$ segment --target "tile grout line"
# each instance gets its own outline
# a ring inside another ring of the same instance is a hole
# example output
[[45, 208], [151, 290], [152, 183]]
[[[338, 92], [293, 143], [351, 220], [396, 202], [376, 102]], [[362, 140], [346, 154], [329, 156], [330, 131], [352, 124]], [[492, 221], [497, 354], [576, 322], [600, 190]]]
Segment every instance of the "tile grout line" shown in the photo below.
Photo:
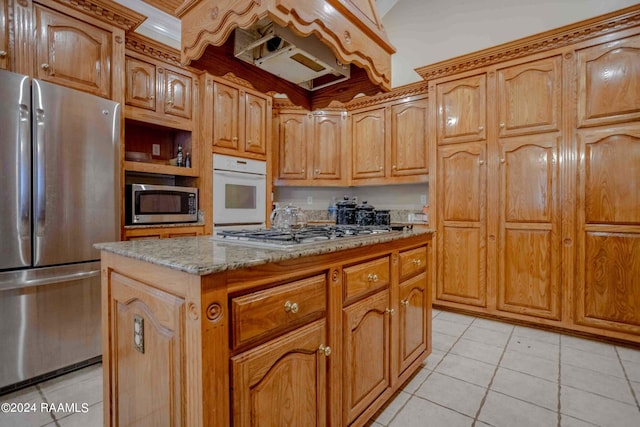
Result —
[[638, 400], [638, 398], [633, 387], [632, 388], [631, 382], [628, 375], [619, 353], [618, 350], [617, 346], [613, 345], [614, 349], [616, 353], [616, 355], [621, 366], [626, 380], [637, 407], [640, 412], [640, 404]]
[[[48, 407], [49, 403], [43, 391], [40, 386], [40, 384], [36, 384], [35, 387], [42, 399], [47, 405]], [[48, 411], [49, 415], [52, 419], [56, 427], [60, 427], [60, 425], [55, 415], [52, 411]]]
[[[450, 352], [451, 350], [462, 337], [464, 334], [475, 321], [475, 319], [469, 323], [465, 329], [458, 337], [454, 342], [444, 354], [433, 368], [427, 375], [423, 381], [417, 386], [416, 391], [427, 381]], [[391, 418], [387, 425], [388, 427], [407, 404], [412, 397], [416, 397], [422, 399], [422, 397], [416, 396], [415, 392], [410, 393], [410, 397], [395, 413]], [[437, 315], [432, 317], [432, 321], [439, 316], [443, 312], [439, 312]], [[431, 331], [433, 334], [433, 327]]]
[[486, 388], [485, 393], [481, 401], [478, 409], [473, 419], [472, 427], [475, 427], [479, 417], [481, 411], [486, 401], [487, 397], [492, 385], [498, 370], [502, 361], [507, 348], [513, 336], [515, 329], [514, 327], [510, 333], [506, 343], [505, 344], [501, 355], [496, 365], [490, 381]]
[[562, 334], [559, 334], [558, 367], [558, 379], [557, 402], [557, 421], [558, 419], [557, 427], [561, 427], [562, 423], [561, 400], [561, 390], [562, 382], [561, 378], [562, 370], [562, 345], [563, 347], [562, 338]]

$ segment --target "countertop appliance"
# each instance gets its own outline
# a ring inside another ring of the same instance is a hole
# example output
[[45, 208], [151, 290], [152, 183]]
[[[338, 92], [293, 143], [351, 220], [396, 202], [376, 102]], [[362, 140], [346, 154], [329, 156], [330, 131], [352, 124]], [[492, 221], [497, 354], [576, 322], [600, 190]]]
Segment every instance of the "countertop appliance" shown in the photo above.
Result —
[[266, 161], [242, 158], [218, 154], [213, 154], [213, 220], [214, 226], [246, 225], [253, 225], [264, 226], [266, 219], [267, 204], [266, 199]]
[[101, 354], [100, 323], [100, 254], [92, 243], [119, 240], [119, 212], [120, 104], [105, 99], [0, 69], [0, 184], [0, 301], [0, 393], [97, 361]]
[[145, 184], [131, 184], [126, 186], [125, 205], [125, 221], [127, 225], [166, 223], [198, 222], [198, 189], [194, 187], [188, 187]]

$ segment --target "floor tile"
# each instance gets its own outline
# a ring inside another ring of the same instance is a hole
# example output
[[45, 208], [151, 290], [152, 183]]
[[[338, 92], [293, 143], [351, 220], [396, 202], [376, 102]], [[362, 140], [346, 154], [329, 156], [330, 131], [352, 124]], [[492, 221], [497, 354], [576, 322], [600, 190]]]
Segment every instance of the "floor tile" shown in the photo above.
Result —
[[493, 375], [495, 369], [494, 365], [489, 364], [465, 357], [453, 354], [448, 354], [434, 371], [443, 374], [483, 387], [487, 387]]
[[88, 408], [87, 412], [74, 414], [58, 419], [58, 423], [60, 427], [98, 427], [103, 425], [103, 404], [100, 402]]
[[439, 332], [434, 329], [432, 333], [432, 348], [445, 352], [448, 352], [454, 344], [458, 338], [458, 337], [445, 334]]
[[440, 333], [450, 335], [456, 337], [456, 338], [461, 336], [470, 325], [439, 318], [440, 316], [435, 319], [433, 319], [432, 326], [433, 331], [436, 331]]
[[640, 348], [632, 348], [620, 346], [616, 346], [616, 349], [621, 359], [626, 361], [630, 361], [640, 363]]
[[506, 330], [501, 331], [493, 329], [489, 329], [478, 326], [474, 322], [464, 333], [461, 337], [479, 342], [485, 343], [489, 343], [496, 346], [505, 346], [509, 340], [510, 332]]
[[472, 316], [453, 312], [443, 311], [438, 317], [438, 319], [443, 320], [459, 323], [465, 325], [469, 325], [477, 318]]
[[580, 350], [570, 347], [563, 346], [561, 352], [561, 363], [593, 370], [609, 375], [625, 378], [620, 361], [617, 356], [613, 357], [604, 356], [590, 352]]
[[563, 387], [567, 386], [575, 388], [629, 404], [636, 404], [629, 385], [626, 379], [601, 373], [592, 369], [587, 369], [565, 364], [561, 365], [561, 383]]
[[463, 337], [451, 348], [450, 353], [459, 355], [484, 362], [495, 365], [497, 365], [504, 351], [504, 347], [492, 345], [470, 340]]
[[432, 318], [433, 318], [437, 316], [441, 313], [441, 310], [436, 309], [432, 309]]
[[526, 337], [545, 342], [552, 344], [559, 345], [560, 341], [560, 335], [557, 333], [534, 328], [527, 327], [521, 326], [515, 326], [513, 334], [515, 336]]
[[447, 408], [438, 405], [418, 397], [413, 396], [396, 416], [389, 425], [391, 427], [415, 427], [436, 426], [459, 427], [469, 427], [473, 424], [473, 419]]
[[514, 332], [507, 346], [507, 350], [514, 351], [527, 355], [547, 359], [556, 362], [559, 360], [559, 345], [550, 343], [545, 341], [541, 341], [531, 337], [525, 336], [516, 336]]
[[499, 368], [490, 386], [491, 390], [522, 400], [541, 406], [552, 411], [557, 411], [558, 405], [558, 384], [541, 378], [504, 368]]
[[554, 361], [524, 354], [514, 351], [506, 350], [499, 365], [503, 367], [514, 370], [551, 381], [557, 382], [559, 377], [559, 364]]
[[404, 391], [400, 391], [400, 393], [396, 394], [382, 410], [374, 416], [374, 422], [378, 423], [381, 425], [388, 425], [396, 414], [406, 403], [411, 397], [411, 394]]
[[640, 382], [640, 362], [636, 362], [625, 360], [621, 360], [624, 367], [626, 374], [631, 381]]
[[595, 424], [586, 422], [564, 414], [561, 414], [560, 426], [563, 427], [592, 427], [597, 425]]
[[8, 403], [17, 405], [9, 409], [16, 412], [8, 412], [0, 411], [0, 426], [5, 427], [26, 427], [43, 426], [54, 421], [54, 419], [42, 406], [45, 402], [40, 393], [35, 386], [34, 386], [5, 395], [0, 396], [0, 403]]
[[640, 423], [640, 412], [636, 405], [630, 405], [570, 387], [563, 387], [561, 389], [561, 412], [572, 417], [601, 426], [632, 427], [637, 427]]
[[431, 373], [431, 371], [425, 368], [420, 370], [415, 374], [413, 376], [410, 380], [406, 382], [402, 388], [402, 390], [408, 393], [414, 393], [422, 384], [425, 380]]
[[561, 335], [561, 345], [564, 347], [569, 347], [588, 352], [614, 358], [617, 357], [615, 349], [613, 345], [600, 342], [572, 336]]
[[[102, 372], [101, 365], [93, 365], [74, 372], [70, 374], [50, 380], [40, 384], [39, 387], [45, 397], [47, 402], [55, 408], [57, 405], [74, 404], [78, 407], [88, 407], [102, 401]], [[74, 412], [58, 411], [54, 411], [55, 418], [59, 419]]]
[[440, 405], [472, 417], [475, 417], [481, 402], [486, 392], [486, 388], [482, 387], [448, 376], [435, 372], [434, 371], [415, 393], [415, 395], [423, 398]]
[[472, 327], [479, 327], [484, 329], [488, 329], [504, 333], [508, 335], [510, 333], [514, 330], [514, 326], [510, 324], [494, 320], [487, 319], [481, 318], [476, 318], [472, 324]]
[[444, 357], [446, 354], [445, 352], [435, 349], [433, 349], [430, 355], [427, 357], [426, 362], [425, 369], [432, 370], [437, 366]]
[[556, 426], [558, 417], [557, 412], [546, 409], [514, 398], [497, 392], [489, 391], [487, 398], [479, 414], [479, 420], [480, 420], [497, 427], [511, 427], [515, 426], [522, 427], [527, 427]]

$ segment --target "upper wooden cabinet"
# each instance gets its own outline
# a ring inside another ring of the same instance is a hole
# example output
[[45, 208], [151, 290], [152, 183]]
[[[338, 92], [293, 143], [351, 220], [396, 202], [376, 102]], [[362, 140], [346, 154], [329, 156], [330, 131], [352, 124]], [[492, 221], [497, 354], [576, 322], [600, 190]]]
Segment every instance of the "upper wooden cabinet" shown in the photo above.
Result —
[[455, 80], [437, 85], [436, 94], [436, 108], [437, 144], [443, 144], [480, 141], [486, 139], [486, 119], [487, 113], [486, 74], [479, 75]]
[[0, 6], [0, 69], [10, 69], [10, 45], [9, 43], [10, 39], [8, 21], [8, 2], [4, 0]]
[[578, 127], [595, 126], [640, 119], [640, 82], [637, 78], [640, 74], [640, 34], [636, 36], [617, 40], [577, 51], [578, 73], [578, 103], [577, 107]]
[[90, 24], [35, 4], [34, 9], [35, 13], [36, 49], [33, 75], [37, 78], [54, 83], [59, 84], [107, 98], [111, 97], [111, 62], [112, 46], [111, 33]]
[[165, 126], [189, 130], [193, 130], [192, 113], [194, 106], [194, 86], [198, 76], [191, 72], [151, 58], [146, 57], [131, 51], [125, 59], [126, 83], [125, 100], [127, 107], [125, 111], [126, 117], [146, 122], [150, 122]]
[[209, 105], [204, 108], [211, 111], [210, 116], [205, 112], [205, 126], [211, 127], [213, 151], [219, 153], [261, 159], [266, 159], [271, 135], [271, 98], [260, 93], [224, 80], [207, 76], [207, 85], [212, 87], [208, 88], [205, 103]]
[[388, 102], [378, 106], [353, 111], [351, 118], [351, 140], [352, 144], [351, 173], [351, 184], [382, 184], [420, 182], [426, 181], [429, 170], [428, 136], [428, 100], [423, 97], [413, 97], [407, 100]]
[[296, 111], [281, 111], [274, 120], [274, 127], [278, 142], [274, 148], [275, 183], [281, 185], [346, 185], [346, 180], [345, 162], [346, 158], [346, 144], [347, 116], [346, 112], [324, 112], [312, 113]]

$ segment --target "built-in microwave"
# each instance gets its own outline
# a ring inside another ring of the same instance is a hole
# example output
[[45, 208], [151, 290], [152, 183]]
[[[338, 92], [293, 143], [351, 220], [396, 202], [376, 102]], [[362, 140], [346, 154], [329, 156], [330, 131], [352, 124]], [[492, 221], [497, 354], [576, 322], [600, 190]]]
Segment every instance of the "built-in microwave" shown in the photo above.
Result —
[[192, 222], [198, 222], [198, 189], [193, 187], [187, 187], [144, 184], [130, 184], [126, 187], [125, 204], [125, 223], [129, 225]]

